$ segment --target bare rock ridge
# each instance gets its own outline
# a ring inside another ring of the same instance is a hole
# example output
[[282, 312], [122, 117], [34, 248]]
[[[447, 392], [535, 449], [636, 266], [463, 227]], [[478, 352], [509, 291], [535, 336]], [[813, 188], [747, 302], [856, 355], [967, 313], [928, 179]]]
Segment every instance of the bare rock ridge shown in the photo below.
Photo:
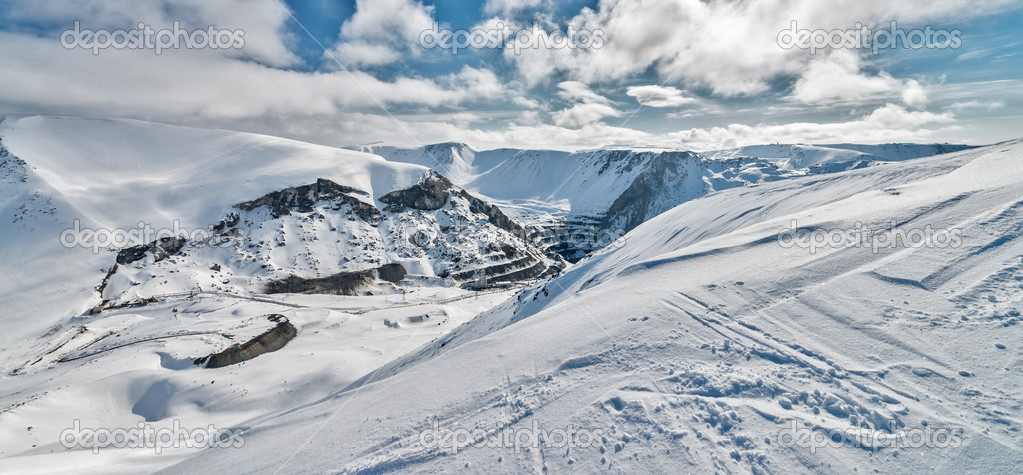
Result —
[[242, 344], [236, 344], [218, 353], [195, 359], [194, 364], [206, 368], [218, 368], [240, 363], [257, 357], [263, 354], [279, 350], [297, 336], [297, 330], [285, 316], [278, 314], [271, 314], [266, 319], [277, 323], [274, 327]]
[[378, 279], [397, 285], [408, 273], [401, 264], [393, 263], [384, 265], [376, 269], [351, 272], [344, 272], [321, 278], [303, 278], [293, 275], [283, 279], [273, 281], [268, 284], [265, 290], [266, 294], [287, 293], [357, 295], [359, 290], [370, 285]]
[[454, 285], [478, 284], [480, 276], [493, 284], [538, 278], [565, 268], [564, 260], [529, 240], [526, 229], [490, 204], [457, 187], [446, 178], [430, 171], [411, 187], [386, 193], [375, 204], [367, 192], [321, 178], [310, 184], [285, 188], [239, 204], [216, 225], [210, 226], [203, 242], [192, 242], [182, 237], [164, 237], [150, 243], [123, 249], [117, 254], [116, 262], [98, 289], [103, 301], [100, 306], [138, 302], [155, 295], [208, 290], [238, 293], [291, 293], [357, 295], [368, 292], [394, 292], [411, 271], [413, 279], [447, 279]]
[[143, 259], [148, 255], [152, 255], [155, 262], [160, 261], [176, 254], [186, 245], [187, 241], [184, 237], [173, 236], [175, 237], [163, 237], [146, 245], [132, 246], [118, 251], [116, 258], [116, 263], [120, 265], [129, 264]]
[[447, 202], [453, 185], [450, 181], [435, 172], [430, 172], [419, 183], [407, 189], [393, 191], [381, 197], [380, 201], [390, 205], [384, 210], [394, 212], [400, 212], [408, 208], [427, 211], [441, 209]]
[[313, 184], [287, 188], [269, 193], [255, 200], [236, 204], [236, 208], [246, 211], [250, 211], [263, 206], [268, 207], [274, 217], [290, 214], [293, 211], [308, 213], [313, 211], [312, 206], [319, 202], [331, 200], [338, 200], [340, 204], [347, 204], [352, 206], [365, 221], [379, 216], [379, 210], [352, 195], [368, 196], [367, 192], [351, 187], [338, 184], [330, 180], [319, 178]]

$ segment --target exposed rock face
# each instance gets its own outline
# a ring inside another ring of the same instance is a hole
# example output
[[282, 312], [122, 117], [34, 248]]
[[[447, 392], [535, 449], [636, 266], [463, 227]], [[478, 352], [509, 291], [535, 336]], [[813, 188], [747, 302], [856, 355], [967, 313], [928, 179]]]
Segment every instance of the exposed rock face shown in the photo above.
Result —
[[165, 237], [146, 245], [135, 246], [126, 248], [119, 251], [116, 258], [116, 263], [122, 265], [133, 263], [142, 259], [149, 253], [154, 254], [154, 261], [157, 262], [177, 254], [185, 245], [188, 241], [183, 237]]
[[470, 211], [486, 215], [490, 222], [499, 228], [504, 229], [517, 235], [522, 236], [525, 231], [523, 227], [508, 217], [497, 207], [477, 198], [463, 189], [458, 194], [470, 202]]
[[217, 291], [235, 293], [288, 293], [358, 295], [368, 290], [395, 291], [384, 282], [400, 286], [410, 270], [417, 278], [450, 279], [449, 284], [459, 285], [485, 277], [486, 285], [541, 277], [565, 268], [565, 260], [536, 244], [526, 229], [492, 205], [451, 184], [448, 178], [429, 172], [413, 187], [388, 193], [375, 202], [365, 198], [360, 191], [322, 178], [308, 185], [283, 189], [240, 204], [210, 229], [211, 237], [201, 242], [186, 242], [185, 238], [174, 238], [123, 250], [99, 288], [101, 298], [111, 305], [139, 301], [153, 295], [195, 291]]
[[17, 182], [24, 183], [28, 181], [28, 165], [23, 160], [9, 152], [3, 144], [2, 138], [0, 138], [0, 179], [10, 182]]
[[407, 208], [429, 211], [441, 209], [447, 202], [453, 183], [435, 172], [430, 172], [417, 184], [407, 189], [394, 191], [379, 198], [381, 202], [388, 204], [387, 211], [400, 212]]
[[379, 216], [379, 211], [373, 206], [352, 196], [354, 194], [368, 196], [366, 192], [355, 188], [338, 184], [330, 180], [320, 178], [313, 184], [288, 188], [269, 193], [255, 200], [237, 204], [236, 208], [246, 211], [250, 211], [262, 206], [267, 206], [274, 217], [290, 214], [293, 211], [308, 213], [313, 211], [313, 205], [320, 201], [339, 200], [341, 204], [347, 204], [352, 205], [362, 218], [367, 220]]
[[265, 290], [267, 294], [284, 293], [354, 295], [358, 295], [359, 289], [370, 285], [378, 279], [396, 284], [408, 274], [401, 264], [387, 264], [376, 269], [352, 272], [339, 273], [327, 277], [307, 279], [292, 275], [287, 278], [270, 282]]
[[381, 197], [380, 201], [388, 204], [387, 211], [398, 212], [408, 208], [427, 211], [441, 209], [453, 193], [467, 200], [470, 205], [470, 212], [485, 214], [492, 224], [508, 231], [521, 234], [525, 231], [522, 226], [509, 218], [498, 208], [476, 197], [464, 190], [455, 190], [450, 180], [434, 172], [430, 172], [419, 183], [407, 189], [394, 191]]
[[353, 272], [344, 272], [321, 278], [304, 278], [293, 275], [280, 280], [271, 281], [267, 286], [264, 292], [268, 294], [285, 293], [320, 294], [345, 295], [357, 295], [358, 289], [373, 284], [376, 273], [373, 269]]
[[377, 269], [377, 277], [382, 280], [396, 284], [402, 280], [407, 274], [406, 268], [399, 264], [394, 263], [390, 264], [386, 264]]
[[277, 314], [268, 315], [268, 320], [278, 323], [275, 327], [240, 345], [236, 344], [231, 347], [220, 352], [196, 359], [193, 363], [205, 368], [219, 368], [235, 364], [255, 358], [262, 354], [272, 352], [280, 349], [297, 336], [297, 330], [283, 315]]
[[659, 212], [648, 215], [656, 199], [664, 196], [666, 187], [674, 177], [676, 183], [685, 181], [689, 176], [684, 166], [685, 161], [698, 162], [701, 157], [689, 152], [664, 152], [650, 162], [645, 170], [639, 174], [628, 188], [611, 205], [601, 223], [602, 227], [607, 228], [616, 225], [627, 231], [632, 229]]

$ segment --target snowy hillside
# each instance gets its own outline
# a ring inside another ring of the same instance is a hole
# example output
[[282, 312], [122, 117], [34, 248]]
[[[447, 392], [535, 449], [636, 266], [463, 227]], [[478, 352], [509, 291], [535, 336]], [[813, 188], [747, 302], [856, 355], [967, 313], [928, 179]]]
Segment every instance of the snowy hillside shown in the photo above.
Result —
[[[170, 426], [170, 417], [191, 427], [230, 426], [284, 406], [315, 401], [387, 362], [437, 338], [508, 297], [521, 283], [560, 270], [566, 263], [532, 244], [525, 229], [498, 209], [423, 167], [386, 161], [379, 156], [244, 133], [183, 128], [135, 121], [33, 117], [3, 121], [0, 176], [5, 198], [0, 204], [10, 223], [3, 228], [4, 295], [0, 407], [0, 472], [54, 453], [52, 445], [72, 423], [133, 425], [138, 421]], [[68, 455], [60, 444], [60, 458], [77, 470], [110, 470], [124, 462], [121, 451], [94, 458], [90, 451]], [[195, 449], [168, 450], [134, 462], [154, 468], [165, 466]], [[232, 377], [222, 374], [199, 385], [192, 370], [217, 371], [224, 360]], [[248, 365], [257, 356], [278, 369]]]
[[[246, 423], [245, 446], [236, 450], [208, 450], [171, 470], [323, 471], [365, 472], [420, 471], [702, 471], [782, 473], [811, 471], [888, 472], [909, 470], [1011, 472], [1023, 462], [1020, 357], [1023, 206], [1023, 142], [1017, 141], [953, 154], [729, 190], [694, 199], [636, 227], [623, 246], [598, 252], [557, 277], [526, 290], [449, 334], [317, 403]], [[836, 245], [809, 247], [815, 238], [836, 235]], [[561, 431], [562, 438], [528, 439], [536, 431]]]
[[703, 153], [651, 148], [608, 148], [571, 153], [558, 151], [503, 149], [480, 151], [465, 144], [443, 143], [417, 147], [369, 146], [359, 149], [378, 154], [392, 161], [424, 165], [447, 175], [457, 184], [484, 196], [518, 219], [546, 230], [548, 246], [573, 261], [612, 242], [641, 223], [681, 203], [716, 191], [815, 173], [831, 173], [868, 166], [882, 161], [899, 161], [961, 150], [968, 147], [953, 145], [886, 144], [882, 145], [763, 145]]
[[[537, 275], [556, 262], [522, 242], [523, 234], [495, 208], [457, 189], [440, 189], [436, 208], [398, 210], [395, 202], [379, 201], [391, 192], [417, 186], [429, 172], [427, 168], [386, 161], [378, 156], [254, 134], [176, 127], [136, 121], [32, 117], [5, 120], [0, 128], [5, 225], [0, 253], [6, 268], [0, 290], [7, 307], [0, 321], [7, 329], [0, 338], [0, 347], [15, 356], [0, 363], [9, 372], [38, 350], [30, 337], [53, 331], [102, 302], [116, 304], [145, 299], [159, 294], [203, 290], [262, 292], [268, 282], [290, 276], [316, 278], [343, 272], [364, 271], [401, 260], [411, 274], [426, 277], [453, 275], [456, 284], [471, 280], [476, 269], [488, 268], [487, 277], [521, 278], [515, 272], [533, 268]], [[314, 183], [321, 178], [350, 190], [301, 213], [274, 215], [267, 207], [239, 210], [237, 204], [285, 189]], [[155, 238], [133, 243], [141, 252], [128, 263], [117, 254], [125, 246], [105, 242], [93, 234], [105, 230], [114, 232], [181, 233], [208, 238], [162, 256], [147, 252]], [[215, 232], [213, 227], [233, 218], [241, 222]], [[355, 220], [360, 210], [371, 210], [375, 216]], [[122, 260], [119, 271], [107, 275], [117, 260]], [[346, 202], [344, 209], [325, 209]], [[209, 237], [221, 240], [211, 246]], [[172, 256], [180, 252], [194, 257]]]
[[[959, 459], [1000, 472], [1020, 463], [1020, 315], [1023, 142], [917, 159], [929, 146], [762, 147], [715, 155], [647, 148], [566, 152], [507, 149], [483, 151], [455, 142], [416, 148], [373, 146], [356, 152], [245, 133], [184, 128], [136, 121], [27, 117], [0, 124], [0, 176], [4, 273], [0, 286], [6, 310], [0, 319], [0, 472], [31, 467], [92, 473], [140, 471], [400, 471], [547, 472], [569, 470], [783, 472], [845, 467], [867, 470], [955, 469]], [[236, 447], [70, 448], [60, 438], [74, 427], [219, 428], [240, 436]], [[795, 240], [891, 228], [908, 236], [934, 237], [929, 245], [824, 246], [806, 249]], [[955, 429], [953, 451], [885, 447], [882, 437]], [[124, 245], [99, 243], [101, 231], [144, 227], [172, 233]], [[857, 437], [857, 447], [792, 447], [784, 436], [789, 427], [794, 435]], [[468, 435], [481, 447], [449, 446], [451, 431]], [[571, 266], [551, 251], [583, 259]], [[620, 230], [593, 239], [585, 230]]]
[[850, 144], [832, 144], [822, 145], [788, 144], [758, 145], [704, 152], [706, 156], [715, 158], [753, 157], [771, 160], [783, 167], [792, 169], [811, 168], [818, 170], [829, 170], [825, 167], [844, 164], [846, 169], [855, 167], [858, 162], [891, 161], [900, 161], [960, 151], [973, 147], [950, 144], [910, 144], [894, 143], [874, 145]]
[[526, 242], [524, 229], [495, 208], [454, 187], [442, 176], [429, 174], [408, 190], [397, 190], [378, 198], [388, 205], [381, 210], [367, 201], [368, 193], [321, 179], [313, 184], [273, 192], [257, 200], [241, 203], [217, 225], [213, 238], [200, 241], [172, 240], [125, 249], [117, 255], [117, 265], [105, 279], [101, 293], [105, 305], [121, 305], [161, 295], [194, 291], [216, 291], [247, 295], [257, 293], [342, 293], [350, 296], [371, 293], [401, 293], [400, 285], [453, 285], [471, 283], [479, 276], [484, 284], [530, 280], [560, 270], [564, 264], [556, 255], [550, 256]]

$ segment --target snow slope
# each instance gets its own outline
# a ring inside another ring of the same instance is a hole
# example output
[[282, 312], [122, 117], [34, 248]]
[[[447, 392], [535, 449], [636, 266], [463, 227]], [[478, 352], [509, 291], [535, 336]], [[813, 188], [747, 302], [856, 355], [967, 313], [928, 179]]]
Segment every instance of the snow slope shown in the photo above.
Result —
[[[789, 170], [781, 158], [716, 157], [671, 150], [611, 149], [573, 153], [523, 150], [480, 151], [461, 144], [430, 145], [431, 161], [471, 190], [497, 194], [509, 215], [537, 217], [536, 222], [636, 228], [617, 244], [595, 253], [551, 280], [474, 292], [451, 285], [471, 279], [475, 270], [516, 281], [520, 272], [558, 263], [516, 236], [514, 225], [495, 208], [430, 173], [422, 153], [383, 146], [354, 152], [257, 135], [128, 121], [28, 117], [0, 124], [0, 216], [3, 220], [0, 343], [0, 471], [97, 473], [151, 471], [517, 471], [758, 471], [963, 469], [1009, 472], [1020, 463], [1020, 335], [1022, 146], [1019, 142], [901, 163], [884, 163], [833, 175], [863, 161], [812, 158]], [[84, 427], [217, 427], [241, 432], [245, 446], [231, 449], [65, 449], [59, 437], [77, 421]], [[793, 218], [804, 232], [856, 225], [962, 229], [962, 247], [912, 249], [802, 249], [777, 243]], [[145, 248], [108, 274], [119, 253], [60, 245], [60, 235], [76, 221], [84, 228], [175, 225], [225, 234], [227, 247]], [[830, 430], [899, 431], [946, 427], [962, 429], [962, 444], [949, 450], [863, 447], [786, 448], [781, 433], [794, 420], [820, 435]], [[542, 446], [485, 448], [424, 446], [429, 429], [477, 428], [513, 436], [535, 434], [534, 423], [549, 431], [570, 427], [597, 437], [569, 449], [550, 439]], [[358, 296], [261, 292], [285, 278], [317, 279], [400, 261], [410, 274], [397, 284], [379, 279]], [[199, 368], [196, 359], [236, 348], [273, 328], [272, 315], [283, 315], [298, 333], [285, 347], [221, 368]], [[87, 313], [106, 298], [110, 307]]]
[[[0, 133], [0, 185], [5, 193], [0, 208], [11, 222], [2, 228], [3, 296], [5, 307], [0, 324], [0, 471], [135, 471], [165, 467], [196, 449], [71, 451], [60, 445], [60, 435], [71, 426], [130, 428], [145, 422], [163, 430], [179, 423], [188, 428], [233, 427], [267, 413], [313, 402], [417, 347], [435, 339], [510, 296], [516, 283], [477, 292], [456, 287], [482, 273], [491, 282], [530, 279], [564, 263], [522, 240], [519, 227], [496, 209], [421, 166], [386, 161], [379, 156], [250, 134], [193, 129], [133, 121], [32, 117], [6, 120]], [[206, 231], [205, 238], [186, 242], [143, 240], [139, 246], [63, 246], [60, 237], [77, 222], [80, 229], [151, 227]], [[296, 329], [295, 340], [267, 353], [241, 349], [273, 328], [278, 314]], [[320, 295], [303, 295], [308, 283], [340, 275], [361, 285], [352, 297], [329, 285]], [[216, 369], [197, 366], [195, 361], [236, 348], [244, 355], [242, 363]], [[408, 275], [350, 276], [399, 263]]]
[[873, 145], [851, 144], [833, 144], [817, 145], [793, 144], [754, 145], [730, 149], [702, 152], [705, 156], [716, 158], [755, 157], [774, 161], [787, 168], [795, 169], [817, 167], [832, 164], [853, 163], [861, 161], [901, 161], [935, 155], [956, 152], [973, 147], [950, 144], [924, 144], [892, 143]]
[[[113, 261], [115, 253], [81, 246], [64, 247], [59, 239], [77, 220], [81, 229], [134, 229], [141, 221], [155, 228], [205, 229], [225, 216], [235, 203], [286, 187], [300, 185], [324, 178], [364, 190], [372, 198], [413, 184], [428, 170], [422, 167], [389, 162], [377, 156], [254, 134], [178, 127], [135, 121], [45, 117], [7, 118], [0, 126], [4, 155], [2, 161], [4, 198], [0, 202], [0, 216], [5, 224], [0, 229], [0, 259], [4, 264], [4, 275], [0, 282], [0, 295], [4, 295], [5, 311], [0, 316], [0, 348], [14, 355], [33, 354], [25, 337], [37, 335], [100, 302], [96, 290]], [[12, 361], [0, 362], [7, 371]]]
[[[240, 449], [211, 449], [168, 470], [400, 472], [471, 471], [700, 472], [917, 471], [1011, 473], [1023, 465], [1020, 307], [1023, 303], [1023, 140], [958, 153], [728, 190], [694, 199], [636, 227], [622, 247], [602, 250], [557, 277], [527, 290], [440, 339], [316, 403], [253, 421]], [[801, 233], [832, 232], [850, 229], [947, 230], [959, 239], [929, 246], [833, 246], [814, 250], [783, 244], [792, 223]], [[519, 449], [499, 437], [568, 428], [597, 437], [566, 447], [556, 440]], [[479, 447], [452, 447], [423, 434], [462, 428], [481, 435]], [[943, 431], [945, 447], [914, 446], [900, 437]], [[835, 434], [861, 437], [846, 445], [825, 442]], [[793, 434], [820, 441], [812, 447], [791, 444]]]
[[[816, 173], [832, 173], [888, 161], [899, 161], [961, 150], [969, 147], [945, 144], [821, 145], [762, 145], [702, 153], [656, 148], [607, 148], [574, 152], [507, 149], [480, 151], [465, 144], [441, 143], [419, 147], [373, 146], [360, 148], [394, 161], [418, 164], [433, 168], [450, 177], [457, 184], [487, 198], [518, 219], [546, 230], [551, 248], [573, 261], [607, 244], [644, 221], [686, 201], [720, 190]], [[565, 236], [588, 236], [566, 242]]]

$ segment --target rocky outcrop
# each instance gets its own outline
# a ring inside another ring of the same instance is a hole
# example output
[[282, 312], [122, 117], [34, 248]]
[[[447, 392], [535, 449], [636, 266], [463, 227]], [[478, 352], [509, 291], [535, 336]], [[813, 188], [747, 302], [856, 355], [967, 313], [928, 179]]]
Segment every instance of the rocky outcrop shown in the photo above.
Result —
[[434, 172], [430, 172], [423, 177], [418, 184], [406, 189], [394, 191], [379, 198], [381, 202], [389, 204], [385, 211], [400, 212], [408, 208], [429, 211], [440, 209], [446, 204], [453, 184], [449, 180]]
[[399, 212], [408, 208], [427, 211], [441, 209], [447, 202], [449, 197], [454, 194], [465, 199], [469, 203], [470, 212], [484, 214], [491, 223], [500, 228], [514, 233], [518, 236], [523, 236], [524, 231], [523, 227], [508, 217], [498, 208], [461, 189], [456, 190], [448, 179], [434, 172], [430, 172], [417, 184], [407, 189], [394, 191], [379, 198], [381, 202], [388, 204], [386, 211]]
[[194, 364], [206, 368], [219, 368], [243, 362], [257, 357], [263, 354], [279, 350], [297, 336], [297, 330], [283, 315], [277, 314], [268, 315], [268, 320], [278, 323], [275, 327], [242, 344], [236, 344], [218, 353], [195, 359]]
[[268, 294], [287, 293], [343, 295], [357, 295], [357, 289], [373, 284], [376, 274], [374, 270], [364, 270], [352, 272], [344, 272], [321, 278], [304, 278], [292, 275], [283, 279], [271, 281], [263, 291]]
[[182, 248], [187, 244], [187, 238], [176, 236], [174, 237], [165, 237], [148, 244], [124, 248], [117, 253], [116, 259], [116, 263], [122, 265], [126, 265], [145, 258], [147, 253], [153, 254], [155, 263], [179, 253]]
[[[366, 200], [362, 191], [321, 178], [313, 184], [279, 190], [236, 205], [218, 224], [209, 227], [210, 237], [202, 242], [169, 239], [123, 250], [98, 290], [114, 304], [135, 301], [158, 293], [185, 292], [195, 289], [239, 293], [361, 295], [380, 286], [407, 284], [405, 261], [414, 263], [417, 276], [450, 278], [456, 285], [482, 277], [493, 283], [534, 279], [566, 266], [563, 258], [545, 249], [528, 234], [533, 231], [512, 220], [497, 207], [451, 184], [447, 178], [429, 171], [412, 187], [391, 192], [374, 201]], [[203, 247], [202, 252], [193, 252], [193, 247]]]
[[500, 228], [511, 232], [517, 236], [524, 237], [525, 230], [522, 226], [505, 215], [499, 208], [484, 201], [472, 195], [464, 190], [462, 190], [458, 193], [469, 202], [471, 212], [484, 214], [492, 224]]
[[382, 280], [396, 284], [400, 282], [407, 274], [406, 269], [401, 264], [394, 263], [390, 264], [386, 264], [377, 269], [377, 277]]
[[353, 196], [358, 195], [368, 196], [368, 193], [349, 186], [340, 185], [330, 180], [319, 178], [315, 183], [296, 187], [287, 188], [267, 194], [255, 200], [236, 204], [236, 208], [246, 211], [250, 211], [263, 206], [267, 206], [274, 218], [289, 214], [293, 211], [308, 213], [313, 211], [312, 206], [318, 202], [334, 200], [339, 201], [339, 205], [349, 204], [361, 219], [368, 220], [379, 216], [379, 209]]
[[358, 295], [359, 289], [372, 285], [378, 279], [397, 284], [406, 274], [405, 268], [399, 264], [387, 264], [375, 269], [351, 272], [344, 272], [321, 278], [304, 278], [293, 275], [283, 279], [273, 281], [268, 284], [265, 290], [266, 294], [286, 293], [349, 295], [347, 296]]

